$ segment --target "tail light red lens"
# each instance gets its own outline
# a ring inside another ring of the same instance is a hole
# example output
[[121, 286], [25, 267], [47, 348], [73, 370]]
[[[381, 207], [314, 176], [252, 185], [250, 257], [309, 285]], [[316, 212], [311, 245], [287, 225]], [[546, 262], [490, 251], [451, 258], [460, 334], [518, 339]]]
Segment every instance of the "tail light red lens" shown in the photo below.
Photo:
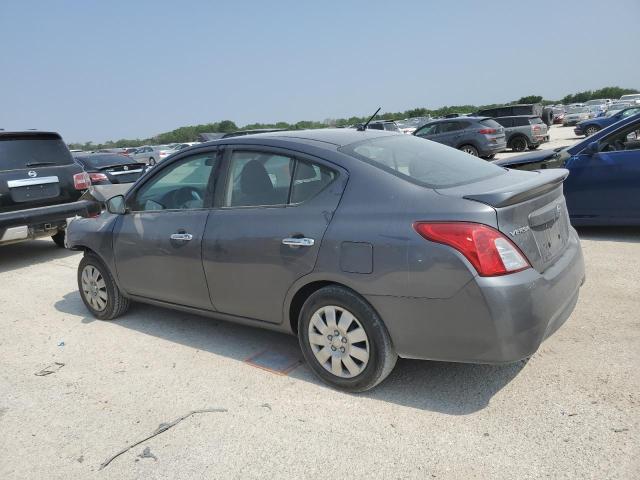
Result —
[[105, 174], [101, 173], [89, 173], [89, 176], [92, 183], [96, 183], [104, 181], [108, 181], [108, 177]]
[[478, 133], [483, 134], [496, 134], [497, 132], [497, 130], [492, 128], [485, 128], [487, 129], [482, 129], [478, 131]]
[[416, 222], [413, 226], [416, 231], [427, 240], [449, 246], [459, 251], [471, 263], [481, 276], [498, 276], [517, 272], [530, 268], [530, 264], [518, 248], [509, 239], [496, 229], [483, 224], [462, 222]]
[[88, 189], [91, 185], [91, 180], [89, 176], [86, 172], [82, 172], [73, 175], [73, 181], [75, 190], [84, 190]]

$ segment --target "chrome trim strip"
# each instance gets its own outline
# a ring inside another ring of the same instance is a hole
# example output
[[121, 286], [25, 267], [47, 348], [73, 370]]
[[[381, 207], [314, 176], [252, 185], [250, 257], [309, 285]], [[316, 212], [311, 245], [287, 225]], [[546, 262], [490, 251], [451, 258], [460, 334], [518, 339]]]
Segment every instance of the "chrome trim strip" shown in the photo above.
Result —
[[40, 177], [23, 179], [11, 180], [7, 181], [8, 188], [14, 188], [35, 185], [48, 184], [55, 183], [59, 183], [59, 180], [57, 176], [50, 176], [48, 177]]
[[120, 175], [135, 173], [139, 173], [143, 171], [142, 169], [135, 169], [137, 170], [119, 171], [111, 172], [107, 171], [107, 173], [108, 173], [115, 176]]
[[28, 226], [19, 226], [7, 228], [5, 232], [0, 239], [0, 242], [19, 240], [28, 238]]

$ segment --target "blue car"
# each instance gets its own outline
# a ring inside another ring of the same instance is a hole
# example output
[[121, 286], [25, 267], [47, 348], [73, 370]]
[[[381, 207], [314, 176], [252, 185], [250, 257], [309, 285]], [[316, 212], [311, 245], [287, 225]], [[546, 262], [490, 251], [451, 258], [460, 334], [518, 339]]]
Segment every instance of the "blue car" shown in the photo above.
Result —
[[570, 147], [562, 147], [552, 150], [542, 150], [506, 159], [495, 161], [497, 165], [513, 169], [536, 170], [551, 168], [564, 168], [570, 172], [564, 183], [564, 192], [571, 221], [574, 226], [599, 225], [640, 225], [640, 112], [624, 119], [597, 132], [592, 136]]
[[590, 136], [603, 129], [604, 128], [630, 116], [640, 113], [640, 106], [636, 107], [632, 107], [622, 110], [611, 116], [602, 116], [579, 122], [574, 129], [575, 134], [578, 136]]

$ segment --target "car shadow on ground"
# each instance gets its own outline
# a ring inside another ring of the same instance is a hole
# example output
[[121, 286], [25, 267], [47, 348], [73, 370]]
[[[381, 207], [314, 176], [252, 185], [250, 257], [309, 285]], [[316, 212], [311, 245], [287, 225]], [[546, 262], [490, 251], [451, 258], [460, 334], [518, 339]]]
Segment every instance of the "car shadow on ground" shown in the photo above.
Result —
[[640, 243], [640, 226], [633, 226], [629, 227], [575, 227], [581, 240], [603, 241], [607, 241], [629, 243]]
[[[503, 366], [476, 365], [399, 359], [395, 369], [386, 381], [373, 390], [360, 395], [373, 399], [419, 409], [454, 415], [465, 415], [481, 410], [488, 405], [492, 397], [511, 381], [525, 366], [525, 361]], [[131, 309], [121, 318], [113, 322], [114, 326], [128, 328], [135, 331], [243, 362], [262, 352], [276, 352], [301, 363], [288, 376], [314, 384], [319, 388], [329, 388], [319, 381], [303, 361], [296, 337], [289, 335], [142, 304], [133, 304]], [[83, 324], [90, 324], [97, 321], [89, 315], [78, 292], [69, 293], [54, 305], [57, 310], [78, 317]]]
[[79, 253], [58, 247], [52, 240], [46, 239], [11, 244], [0, 246], [0, 273], [16, 270], [28, 266], [64, 258], [78, 254]]

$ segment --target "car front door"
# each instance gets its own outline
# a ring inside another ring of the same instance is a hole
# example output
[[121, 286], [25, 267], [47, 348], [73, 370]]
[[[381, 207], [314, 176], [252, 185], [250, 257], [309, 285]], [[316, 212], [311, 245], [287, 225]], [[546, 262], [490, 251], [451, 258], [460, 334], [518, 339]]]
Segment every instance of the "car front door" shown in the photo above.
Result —
[[205, 153], [196, 153], [172, 162], [159, 168], [143, 183], [127, 197], [127, 213], [120, 217], [114, 229], [114, 251], [118, 278], [123, 289], [129, 294], [176, 304], [210, 310], [212, 306], [202, 266], [202, 240], [211, 205], [217, 160], [217, 151], [210, 151]]
[[226, 185], [223, 192], [218, 192], [216, 201], [221, 207], [212, 212], [205, 229], [203, 249], [203, 265], [213, 302], [217, 310], [223, 313], [275, 323], [282, 321], [284, 299], [289, 289], [296, 280], [313, 270], [324, 233], [337, 206], [346, 183], [347, 173], [318, 159], [290, 155], [287, 151], [250, 147], [236, 147], [225, 152]]
[[592, 153], [582, 152], [568, 160], [566, 167], [571, 172], [564, 185], [568, 208], [571, 215], [575, 217], [599, 218], [606, 223], [627, 223], [631, 219], [640, 220], [640, 121], [601, 139], [598, 143], [597, 151]]

